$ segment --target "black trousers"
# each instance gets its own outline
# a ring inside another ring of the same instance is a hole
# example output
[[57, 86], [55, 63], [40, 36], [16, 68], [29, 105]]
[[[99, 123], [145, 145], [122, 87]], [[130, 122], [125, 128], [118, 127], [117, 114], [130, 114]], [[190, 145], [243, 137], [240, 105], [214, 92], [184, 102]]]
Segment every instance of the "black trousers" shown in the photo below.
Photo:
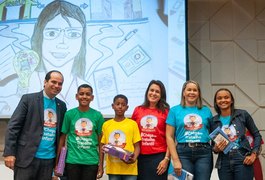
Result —
[[44, 159], [34, 158], [30, 165], [28, 167], [24, 168], [15, 166], [14, 169], [14, 180], [51, 180], [52, 178], [54, 163], [55, 160], [53, 159]]

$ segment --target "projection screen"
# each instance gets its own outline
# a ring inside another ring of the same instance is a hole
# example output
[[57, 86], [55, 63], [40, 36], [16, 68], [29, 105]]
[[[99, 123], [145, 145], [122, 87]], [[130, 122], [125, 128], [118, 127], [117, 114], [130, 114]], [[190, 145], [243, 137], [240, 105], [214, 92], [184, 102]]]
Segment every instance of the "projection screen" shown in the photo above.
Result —
[[186, 78], [187, 65], [186, 30], [186, 0], [170, 0], [166, 1], [150, 0], [85, 0], [65, 1], [66, 6], [58, 8], [54, 5], [50, 6], [53, 1], [46, 0], [38, 1], [25, 0], [21, 1], [12, 1], [8, 0], [0, 2], [0, 118], [10, 118], [22, 95], [26, 93], [37, 92], [43, 89], [44, 76], [47, 72], [54, 69], [61, 71], [65, 77], [62, 91], [57, 97], [66, 102], [68, 110], [79, 105], [75, 98], [77, 87], [85, 82], [93, 87], [95, 97], [90, 107], [100, 110], [105, 117], [112, 117], [114, 112], [111, 106], [114, 95], [123, 94], [127, 96], [129, 101], [128, 117], [132, 114], [134, 107], [143, 103], [146, 89], [151, 80], [161, 80], [166, 86], [168, 103], [172, 106], [180, 102], [180, 93], [182, 85]]

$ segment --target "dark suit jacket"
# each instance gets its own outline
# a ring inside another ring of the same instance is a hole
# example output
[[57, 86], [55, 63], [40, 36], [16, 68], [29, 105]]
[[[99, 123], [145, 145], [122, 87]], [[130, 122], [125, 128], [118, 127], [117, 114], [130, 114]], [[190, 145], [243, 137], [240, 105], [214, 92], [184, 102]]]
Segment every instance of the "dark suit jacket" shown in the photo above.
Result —
[[[19, 167], [27, 167], [32, 161], [35, 155], [41, 140], [43, 134], [44, 118], [43, 95], [43, 90], [41, 92], [23, 95], [10, 120], [7, 129], [5, 137], [5, 146], [3, 156], [15, 156], [16, 160], [15, 165]], [[58, 146], [58, 144], [64, 115], [66, 111], [66, 104], [62, 101], [55, 97], [56, 103], [57, 119], [56, 142]]]

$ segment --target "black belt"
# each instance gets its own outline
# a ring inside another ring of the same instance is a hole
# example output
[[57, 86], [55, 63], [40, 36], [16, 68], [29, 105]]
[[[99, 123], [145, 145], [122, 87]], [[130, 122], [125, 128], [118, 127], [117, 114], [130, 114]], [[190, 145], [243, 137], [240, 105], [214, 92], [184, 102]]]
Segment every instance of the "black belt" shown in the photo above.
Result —
[[177, 144], [187, 146], [192, 148], [195, 147], [206, 147], [210, 145], [209, 143], [193, 142], [195, 143], [191, 142], [187, 142], [189, 143], [179, 143]]

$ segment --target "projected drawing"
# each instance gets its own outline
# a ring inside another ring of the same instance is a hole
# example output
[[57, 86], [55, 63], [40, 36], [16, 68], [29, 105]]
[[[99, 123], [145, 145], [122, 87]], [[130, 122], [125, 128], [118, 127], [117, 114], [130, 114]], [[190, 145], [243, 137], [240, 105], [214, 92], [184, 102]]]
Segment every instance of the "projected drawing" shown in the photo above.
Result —
[[[9, 115], [13, 111], [11, 104], [7, 109], [8, 100], [5, 101], [4, 98], [10, 99], [10, 97], [17, 98], [16, 103], [22, 94], [29, 92], [40, 91], [43, 87], [43, 82], [45, 74], [50, 70], [56, 69], [62, 72], [65, 78], [64, 87], [59, 97], [69, 104], [69, 100], [74, 98], [78, 84], [83, 83], [84, 79], [86, 64], [86, 19], [84, 14], [79, 7], [70, 3], [63, 1], [53, 1], [42, 10], [35, 24], [33, 32], [32, 37], [27, 39], [27, 41], [31, 41], [31, 49], [22, 46], [23, 42], [19, 41], [22, 39], [17, 38], [12, 41], [16, 42], [16, 41], [20, 42], [21, 46], [15, 46], [17, 44], [13, 43], [11, 44], [17, 48], [16, 54], [13, 58], [13, 68], [19, 78], [12, 80], [13, 87], [10, 92], [1, 93], [6, 96], [1, 97], [5, 109], [10, 111]], [[17, 22], [17, 28], [20, 29], [21, 34], [23, 34], [23, 27], [34, 25], [29, 23]], [[16, 80], [16, 86], [13, 85]], [[10, 26], [7, 22], [6, 26]], [[14, 32], [13, 28], [10, 32]], [[8, 33], [2, 33], [5, 35]]]
[[18, 94], [21, 95], [25, 93], [27, 93], [27, 89], [29, 86], [29, 80], [33, 72], [39, 63], [39, 57], [37, 53], [35, 51], [31, 50], [24, 50], [19, 52], [18, 52], [13, 59], [13, 65], [16, 72], [18, 76]]
[[[66, 102], [68, 109], [76, 107], [78, 102], [74, 99], [79, 84], [88, 83], [94, 88], [95, 99], [90, 106], [99, 110], [105, 115], [113, 115], [111, 104], [114, 96], [118, 94], [124, 94], [128, 97], [130, 106], [127, 113], [131, 114], [134, 107], [142, 103], [146, 87], [151, 79], [158, 79], [163, 81], [166, 86], [171, 81], [174, 87], [180, 82], [185, 80], [185, 59], [183, 53], [179, 53], [179, 48], [185, 48], [185, 37], [182, 32], [183, 28], [180, 24], [175, 25], [176, 20], [172, 19], [168, 22], [174, 25], [169, 28], [160, 14], [158, 15], [157, 9], [161, 9], [161, 3], [155, 0], [148, 1], [138, 0], [77, 0], [73, 1], [55, 0], [1, 0], [0, 6], [0, 117], [9, 117], [24, 93], [35, 92], [42, 90], [44, 77], [47, 72], [54, 69], [61, 71], [64, 76], [64, 82], [62, 90], [58, 97]], [[181, 0], [168, 1], [169, 10], [175, 10], [171, 17], [176, 19], [178, 15], [183, 15]], [[174, 32], [178, 27], [182, 34]], [[169, 77], [168, 69], [173, 72]], [[174, 100], [176, 92], [172, 95]]]
[[[185, 43], [186, 39], [177, 35], [180, 34], [185, 33], [185, 9], [183, 8], [185, 4], [185, 1], [181, 0], [174, 0], [170, 1], [167, 1], [170, 3], [168, 4], [169, 10], [169, 24], [171, 25], [169, 29], [170, 33], [169, 34], [169, 51], [173, 52], [185, 48], [186, 44]], [[185, 75], [185, 71], [186, 71], [184, 62], [181, 59], [185, 58], [185, 54], [181, 53], [168, 53], [172, 56], [170, 57], [169, 58], [169, 67], [170, 71], [176, 75], [184, 80], [186, 76]]]
[[121, 39], [123, 40], [119, 42], [117, 46], [117, 48], [119, 48], [125, 44], [132, 36], [136, 34], [138, 30], [136, 29], [135, 29], [131, 31], [123, 38], [125, 39]]
[[[107, 4], [102, 1], [91, 1], [91, 5], [84, 2], [78, 6], [69, 2], [56, 0], [46, 4], [36, 3], [24, 1], [22, 2], [17, 1], [13, 4], [9, 1], [5, 1], [5, 6], [1, 5], [3, 11], [2, 16], [2, 20], [9, 21], [15, 20], [14, 23], [3, 22], [0, 27], [0, 36], [4, 36], [7, 47], [2, 49], [0, 53], [8, 52], [3, 61], [0, 65], [3, 70], [8, 66], [1, 77], [3, 90], [0, 86], [0, 91], [4, 92], [7, 88], [11, 90], [1, 94], [0, 99], [0, 114], [11, 114], [15, 106], [22, 94], [42, 90], [44, 77], [49, 70], [56, 69], [63, 73], [65, 79], [62, 91], [58, 97], [66, 102], [69, 108], [76, 106], [74, 98], [78, 85], [85, 83], [91, 84], [95, 89], [96, 102], [93, 102], [98, 110], [111, 107], [112, 98], [124, 88], [118, 89], [117, 83], [127, 83], [133, 80], [128, 78], [128, 82], [123, 79], [132, 74], [151, 59], [147, 54], [150, 49], [150, 44], [137, 45], [136, 51], [134, 47], [141, 40], [144, 44], [143, 38], [139, 39], [141, 35], [139, 31], [143, 31], [148, 23], [148, 19], [141, 19], [138, 21], [124, 21], [124, 19], [137, 18], [142, 17], [140, 2], [133, 2], [138, 4], [135, 10], [131, 9], [130, 1], [124, 1], [123, 5], [114, 1]], [[129, 52], [134, 58], [134, 68], [129, 69], [128, 66], [118, 65], [118, 59], [123, 59]], [[93, 21], [100, 18], [101, 22], [87, 21], [84, 12], [89, 7], [90, 9], [90, 17]], [[11, 15], [13, 10], [19, 3], [18, 16], [15, 14]], [[33, 14], [27, 14], [23, 11], [30, 8]], [[109, 18], [121, 18], [121, 20], [110, 21]], [[23, 19], [29, 19], [32, 21], [18, 21]], [[30, 17], [37, 17], [36, 22]], [[39, 10], [40, 14], [36, 16]], [[115, 79], [118, 74], [119, 78]]]
[[99, 108], [101, 109], [109, 107], [112, 103], [113, 101], [113, 97], [118, 94], [118, 91], [116, 83], [116, 78], [112, 67], [107, 67], [109, 68], [102, 69], [94, 72], [93, 76], [94, 76], [96, 95], [96, 99], [98, 103]]
[[127, 76], [129, 76], [133, 73], [138, 69], [140, 68], [146, 63], [151, 60], [151, 59], [143, 49], [139, 45], [135, 47], [128, 52], [122, 57], [118, 61], [119, 64]]

